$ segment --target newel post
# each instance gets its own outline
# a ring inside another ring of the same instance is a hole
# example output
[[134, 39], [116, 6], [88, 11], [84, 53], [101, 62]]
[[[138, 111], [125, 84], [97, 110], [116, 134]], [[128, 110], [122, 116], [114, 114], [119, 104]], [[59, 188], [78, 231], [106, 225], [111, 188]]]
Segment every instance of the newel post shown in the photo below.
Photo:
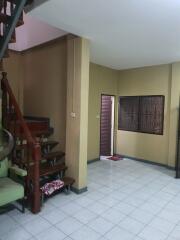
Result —
[[41, 203], [40, 198], [40, 193], [39, 176], [39, 164], [41, 157], [41, 150], [40, 145], [37, 141], [33, 146], [33, 150], [34, 166], [34, 176], [33, 183], [34, 187], [33, 192], [33, 200], [32, 211], [33, 213], [37, 213], [40, 212]]

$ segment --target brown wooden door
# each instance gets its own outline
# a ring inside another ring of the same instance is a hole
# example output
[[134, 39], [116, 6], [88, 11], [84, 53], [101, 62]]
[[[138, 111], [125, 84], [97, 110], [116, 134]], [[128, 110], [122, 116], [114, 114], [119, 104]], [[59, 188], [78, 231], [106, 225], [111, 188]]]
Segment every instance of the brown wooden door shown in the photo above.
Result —
[[100, 155], [103, 156], [107, 156], [111, 155], [111, 134], [112, 116], [112, 105], [111, 96], [103, 95], [101, 97], [101, 113], [100, 138]]

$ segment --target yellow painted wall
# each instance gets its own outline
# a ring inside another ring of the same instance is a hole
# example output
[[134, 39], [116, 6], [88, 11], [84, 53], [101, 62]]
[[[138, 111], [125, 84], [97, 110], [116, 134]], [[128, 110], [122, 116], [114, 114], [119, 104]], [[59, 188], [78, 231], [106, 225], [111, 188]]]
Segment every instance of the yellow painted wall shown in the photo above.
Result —
[[[55, 133], [53, 137], [59, 141], [60, 141], [60, 148], [65, 151], [66, 132], [65, 134], [66, 124], [66, 92], [67, 70], [67, 44], [65, 38], [64, 40], [42, 47], [33, 49], [22, 54], [14, 52], [12, 52], [10, 57], [5, 62], [5, 69], [8, 73], [8, 78], [19, 103], [23, 107], [24, 103], [24, 114], [28, 115], [44, 117], [49, 117], [51, 121], [51, 126], [54, 127]], [[89, 110], [88, 133], [88, 160], [99, 158], [100, 130], [100, 110], [101, 94], [109, 94], [116, 95], [117, 89], [118, 71], [91, 63], [90, 65], [89, 84]]]
[[25, 70], [24, 91], [24, 109], [25, 115], [35, 116], [46, 117], [50, 118], [51, 125], [54, 129], [54, 133], [53, 138], [60, 142], [60, 149], [65, 150], [66, 121], [66, 92], [67, 70], [67, 44], [65, 39], [63, 39], [58, 42], [42, 47], [33, 49], [23, 54], [23, 61]]
[[90, 66], [89, 92], [89, 107], [88, 140], [88, 160], [92, 160], [98, 158], [99, 158], [100, 136], [100, 118], [101, 98], [101, 94], [117, 95], [117, 89], [118, 71], [111, 69], [98, 65], [91, 63]]
[[160, 65], [162, 66], [148, 67], [143, 68], [121, 71], [119, 72], [118, 91], [118, 96], [125, 96], [148, 95], [165, 95], [164, 131], [164, 135], [156, 135], [139, 133], [124, 131], [117, 131], [117, 153], [137, 158], [153, 161], [159, 163], [168, 165], [168, 157], [169, 135], [169, 119], [171, 87], [171, 65]]
[[24, 69], [22, 59], [22, 55], [19, 53], [13, 51], [9, 51], [10, 55], [9, 58], [5, 58], [4, 61], [4, 72], [5, 70], [8, 74], [7, 77], [17, 101], [18, 102], [21, 109], [22, 111], [23, 109], [23, 89], [24, 73]]
[[[88, 160], [99, 158], [100, 136], [100, 110], [101, 94], [105, 94], [116, 95], [117, 101], [118, 96], [139, 95], [165, 95], [165, 122], [164, 135], [160, 136], [147, 134], [122, 131], [117, 131], [117, 115], [116, 113], [115, 130], [116, 153], [144, 159], [171, 166], [175, 166], [177, 134], [179, 101], [180, 95], [180, 63], [174, 63], [169, 65], [165, 65], [118, 71], [91, 63], [90, 65], [89, 84], [89, 110], [88, 133]], [[67, 69], [67, 43], [65, 39], [58, 42], [20, 54], [13, 52], [10, 53], [10, 58], [6, 60], [4, 65], [5, 69], [8, 73], [8, 78], [18, 101], [22, 109], [24, 104], [25, 114], [30, 115], [49, 117], [51, 120], [51, 124], [55, 129], [55, 133], [54, 138], [60, 141], [60, 149], [65, 150], [66, 132], [66, 91]], [[116, 110], [118, 105], [116, 102]]]

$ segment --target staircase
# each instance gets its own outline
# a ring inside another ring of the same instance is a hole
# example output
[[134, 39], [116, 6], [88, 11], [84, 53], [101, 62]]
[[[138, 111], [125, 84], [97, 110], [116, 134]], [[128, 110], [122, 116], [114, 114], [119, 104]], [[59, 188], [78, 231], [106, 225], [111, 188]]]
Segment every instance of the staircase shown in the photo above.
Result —
[[[7, 79], [7, 73], [3, 72], [2, 75], [1, 85], [2, 93], [2, 122], [3, 128], [7, 129], [13, 136], [15, 140], [15, 146], [12, 155], [12, 163], [18, 165], [18, 166], [27, 170], [28, 174], [25, 185], [27, 201], [33, 213], [39, 213], [41, 206], [41, 199], [42, 197], [41, 186], [46, 183], [55, 179], [61, 179], [64, 183], [65, 189], [69, 190], [70, 186], [74, 183], [74, 179], [64, 176], [67, 169], [65, 162], [65, 153], [61, 151], [52, 151], [58, 144], [58, 142], [50, 139], [53, 134], [53, 129], [51, 128], [49, 119], [30, 117], [23, 117], [15, 97]], [[16, 42], [16, 34], [15, 29], [24, 24], [23, 17], [23, 10], [27, 5], [32, 3], [32, 0], [0, 0], [0, 71], [3, 71], [3, 58], [8, 57], [8, 44]]]
[[9, 56], [8, 53], [8, 44], [11, 43], [15, 43], [16, 41], [16, 34], [15, 29], [20, 26], [24, 24], [23, 17], [23, 10], [25, 6], [32, 3], [34, 1], [26, 0], [1, 0], [0, 3], [0, 64], [0, 69], [2, 72], [3, 68], [3, 64], [2, 59]]
[[41, 187], [46, 183], [59, 179], [64, 182], [64, 189], [69, 193], [70, 187], [74, 182], [74, 179], [73, 179], [64, 175], [68, 167], [65, 164], [65, 153], [62, 151], [52, 151], [59, 143], [54, 140], [49, 139], [53, 134], [53, 128], [50, 127], [50, 123], [49, 119], [45, 118], [29, 117], [23, 117], [11, 88], [8, 82], [7, 78], [7, 74], [3, 72], [3, 77], [1, 81], [2, 95], [2, 123], [3, 127], [7, 129], [13, 135], [15, 142], [15, 146], [12, 155], [12, 163], [19, 166], [19, 167], [27, 170], [28, 174], [26, 181], [26, 195], [28, 203], [33, 213], [37, 213], [40, 211], [42, 194], [41, 191]]

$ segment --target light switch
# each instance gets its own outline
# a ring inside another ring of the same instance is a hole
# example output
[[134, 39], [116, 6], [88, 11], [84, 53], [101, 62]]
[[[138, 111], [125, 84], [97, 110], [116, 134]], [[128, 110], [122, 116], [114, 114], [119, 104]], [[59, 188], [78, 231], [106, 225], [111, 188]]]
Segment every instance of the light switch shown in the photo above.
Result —
[[76, 113], [75, 112], [71, 112], [71, 114], [70, 114], [72, 118], [75, 118], [76, 117]]

